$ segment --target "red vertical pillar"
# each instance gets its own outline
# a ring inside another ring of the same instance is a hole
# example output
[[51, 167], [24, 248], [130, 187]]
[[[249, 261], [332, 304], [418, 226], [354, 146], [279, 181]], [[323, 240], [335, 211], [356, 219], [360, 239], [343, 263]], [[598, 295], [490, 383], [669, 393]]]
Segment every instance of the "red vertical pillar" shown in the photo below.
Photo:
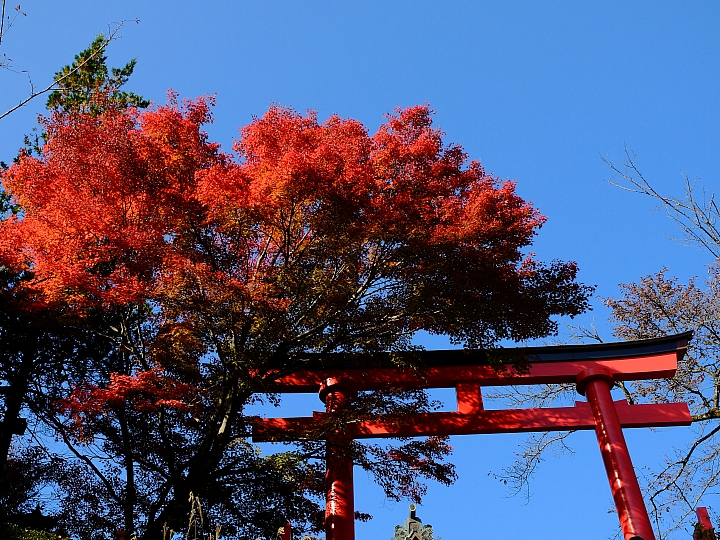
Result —
[[577, 377], [577, 392], [586, 395], [594, 416], [596, 425], [596, 433], [603, 461], [625, 540], [640, 538], [644, 540], [656, 540], [645, 505], [610, 391], [614, 383], [612, 372], [605, 368], [588, 368]]
[[[353, 460], [349, 450], [352, 440], [343, 435], [342, 431], [338, 431], [334, 436], [328, 438], [326, 449], [327, 454], [326, 491], [326, 507], [325, 518], [326, 540], [355, 540], [354, 519]], [[350, 399], [350, 394], [344, 390], [336, 379], [327, 379], [320, 389], [320, 398], [325, 402], [327, 411], [332, 412]]]
[[[715, 538], [714, 529], [706, 507], [698, 507], [696, 510], [698, 521], [695, 532], [693, 534], [693, 540], [700, 540], [700, 536], [707, 538]], [[707, 533], [704, 535], [701, 533]]]
[[292, 540], [292, 528], [290, 523], [286, 523], [284, 527], [282, 529], [282, 533], [281, 540]]

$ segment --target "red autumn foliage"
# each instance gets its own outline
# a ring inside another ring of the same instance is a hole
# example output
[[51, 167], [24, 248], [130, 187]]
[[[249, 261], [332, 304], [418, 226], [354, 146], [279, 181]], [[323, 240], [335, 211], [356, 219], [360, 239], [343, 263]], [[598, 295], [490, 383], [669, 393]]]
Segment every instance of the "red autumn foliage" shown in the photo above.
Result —
[[170, 105], [140, 114], [133, 110], [110, 110], [99, 116], [55, 113], [43, 123], [49, 137], [41, 158], [24, 155], [3, 176], [3, 185], [23, 208], [22, 218], [12, 216], [2, 224], [2, 248], [6, 259], [17, 267], [25, 262], [34, 272], [38, 286], [49, 302], [61, 301], [80, 306], [94, 303], [116, 305], [145, 299], [152, 287], [153, 279], [162, 262], [164, 238], [176, 215], [188, 209], [188, 193], [194, 189], [194, 171], [220, 159], [216, 145], [209, 144], [198, 130], [198, 124], [209, 119], [210, 98], [179, 104], [172, 94]]
[[[89, 384], [85, 384], [75, 389], [68, 398], [59, 403], [60, 409], [72, 419], [74, 426], [80, 433], [84, 433], [82, 429], [87, 422], [96, 417], [105, 415], [111, 410], [124, 408], [146, 413], [156, 411], [162, 407], [184, 411], [189, 411], [197, 407], [198, 403], [193, 404], [199, 397], [196, 388], [178, 381], [157, 369], [154, 369], [130, 375], [111, 374], [109, 384], [102, 388]], [[84, 434], [86, 439], [92, 435]]]
[[299, 317], [325, 329], [344, 318], [365, 326], [371, 307], [382, 310], [371, 317], [395, 317], [393, 332], [404, 333], [424, 329], [480, 344], [506, 337], [520, 339], [545, 335], [554, 328], [549, 316], [558, 313], [575, 314], [585, 307], [586, 290], [574, 282], [574, 263], [555, 263], [548, 268], [521, 254], [546, 218], [515, 194], [515, 184], [488, 175], [477, 161], [464, 167], [467, 157], [459, 145], [443, 146], [442, 133], [431, 125], [431, 111], [423, 105], [393, 112], [373, 138], [359, 122], [333, 117], [320, 124], [313, 114], [304, 117], [291, 110], [275, 107], [243, 129], [234, 147], [241, 160], [231, 160], [198, 127], [209, 120], [210, 98], [181, 104], [173, 95], [169, 105], [145, 112], [112, 111], [98, 116], [56, 114], [44, 123], [50, 137], [40, 158], [24, 156], [4, 174], [4, 184], [24, 210], [22, 219], [11, 218], [2, 224], [2, 247], [8, 260], [29, 265], [35, 276], [33, 285], [49, 300], [77, 305], [120, 305], [149, 299], [184, 310], [183, 319], [192, 320], [198, 312], [233, 303], [234, 318], [250, 324], [274, 325], [272, 341], [294, 338]]
[[[39, 158], [24, 154], [2, 176], [3, 186], [23, 208], [20, 215], [0, 222], [0, 263], [28, 273], [28, 279], [17, 284], [35, 300], [84, 317], [100, 313], [123, 323], [102, 330], [117, 346], [114, 368], [95, 373], [117, 373], [79, 386], [63, 405], [78, 424], [94, 424], [97, 429], [113, 430], [107, 452], [119, 452], [126, 467], [134, 464], [134, 440], [143, 437], [143, 452], [154, 453], [152, 470], [173, 469], [173, 474], [153, 473], [154, 493], [166, 494], [146, 518], [147, 537], [158, 537], [163, 524], [179, 520], [187, 493], [207, 491], [233, 441], [248, 435], [241, 413], [253, 395], [276, 377], [306, 366], [306, 353], [365, 352], [406, 349], [417, 330], [440, 334], [471, 347], [544, 336], [555, 331], [554, 315], [575, 315], [586, 309], [591, 289], [575, 281], [577, 269], [573, 262], [540, 263], [524, 252], [546, 218], [515, 193], [516, 185], [488, 174], [457, 145], [446, 145], [427, 105], [395, 110], [372, 137], [360, 122], [333, 116], [325, 121], [277, 106], [242, 129], [231, 156], [209, 141], [201, 126], [210, 121], [211, 97], [181, 102], [172, 94], [168, 105], [144, 111], [110, 109], [95, 116], [58, 112], [44, 121], [48, 139]], [[419, 497], [416, 474], [443, 480], [452, 476], [452, 466], [439, 463], [450, 450], [443, 440], [415, 441], [395, 452], [377, 449], [357, 458], [363, 467], [378, 470], [387, 492], [399, 484]], [[204, 399], [198, 422], [182, 425], [163, 414], [163, 422], [154, 422], [151, 415], [190, 407], [199, 394]], [[130, 424], [119, 409], [124, 408], [134, 412]], [[132, 499], [126, 515], [134, 515]]]

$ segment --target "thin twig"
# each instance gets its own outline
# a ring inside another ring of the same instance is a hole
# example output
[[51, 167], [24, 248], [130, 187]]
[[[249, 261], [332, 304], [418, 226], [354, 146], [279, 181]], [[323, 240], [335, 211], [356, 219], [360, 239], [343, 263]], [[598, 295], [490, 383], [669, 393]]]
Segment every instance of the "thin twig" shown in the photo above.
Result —
[[[74, 68], [64, 75], [54, 80], [49, 86], [36, 92], [31, 85], [31, 94], [16, 105], [0, 115], [0, 120], [22, 107], [35, 98], [56, 88], [58, 84], [73, 75], [102, 52], [107, 45], [112, 41], [119, 38], [115, 37], [120, 29], [129, 20], [121, 20], [113, 30], [109, 31], [108, 37], [103, 41], [103, 45], [99, 47], [91, 54]], [[133, 22], [140, 23], [137, 19]]]
[[716, 258], [720, 257], [720, 230], [716, 222], [720, 216], [720, 210], [714, 198], [714, 192], [708, 197], [703, 189], [702, 201], [698, 201], [695, 196], [695, 185], [685, 174], [685, 200], [663, 195], [654, 189], [638, 168], [635, 161], [636, 155], [632, 153], [625, 147], [625, 159], [620, 167], [606, 158], [601, 158], [625, 183], [615, 182], [611, 179], [608, 183], [624, 190], [645, 195], [657, 200], [670, 218], [677, 223], [685, 235], [685, 240], [692, 244], [698, 244], [709, 251]]
[[5, 12], [5, 10], [6, 0], [2, 0], [1, 12], [0, 17], [0, 44], [2, 44], [2, 40], [4, 32]]

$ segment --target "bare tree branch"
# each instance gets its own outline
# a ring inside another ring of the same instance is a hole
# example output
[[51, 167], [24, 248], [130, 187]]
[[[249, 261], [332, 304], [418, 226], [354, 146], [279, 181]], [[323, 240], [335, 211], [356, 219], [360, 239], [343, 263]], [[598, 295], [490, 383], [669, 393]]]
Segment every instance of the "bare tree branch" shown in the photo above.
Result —
[[[103, 46], [98, 48], [95, 52], [87, 57], [74, 68], [62, 76], [54, 80], [51, 84], [39, 91], [34, 91], [34, 86], [31, 80], [31, 92], [29, 96], [0, 115], [0, 120], [4, 118], [22, 107], [35, 98], [46, 93], [58, 88], [58, 85], [84, 67], [89, 62], [102, 53], [104, 47], [112, 41], [121, 38], [117, 35], [122, 26], [129, 20], [122, 20], [113, 28], [109, 26], [108, 35], [103, 42]], [[134, 22], [139, 23], [139, 20], [135, 19]]]
[[1, 12], [0, 17], [0, 43], [1, 45], [4, 33], [5, 12], [5, 8], [6, 0], [2, 0]]
[[684, 241], [690, 244], [699, 245], [706, 249], [716, 258], [720, 257], [720, 229], [718, 225], [720, 210], [714, 196], [714, 192], [707, 194], [705, 189], [701, 189], [701, 199], [697, 198], [696, 182], [691, 182], [687, 175], [683, 175], [685, 195], [683, 199], [664, 195], [658, 192], [654, 188], [638, 169], [636, 162], [637, 155], [631, 152], [625, 146], [625, 158], [621, 165], [617, 165], [606, 158], [601, 158], [621, 180], [617, 182], [610, 180], [611, 184], [624, 190], [648, 196], [658, 201], [667, 214], [680, 228], [684, 234]]
[[[26, 16], [25, 12], [21, 11], [20, 5], [16, 6], [14, 15], [12, 18], [8, 17], [7, 19], [8, 25], [5, 25], [6, 20], [5, 13], [6, 2], [3, 0], [0, 7], [0, 46], [5, 34], [12, 28], [18, 16]], [[11, 70], [10, 67], [11, 59], [7, 57], [7, 54], [3, 53], [2, 58], [0, 58], [0, 68]]]
[[513, 465], [502, 469], [500, 474], [491, 473], [492, 477], [504, 483], [508, 489], [509, 496], [515, 496], [522, 493], [526, 503], [531, 499], [530, 482], [540, 464], [545, 458], [548, 451], [554, 451], [556, 456], [567, 453], [574, 454], [574, 450], [565, 441], [575, 430], [564, 432], [546, 432], [539, 435], [532, 435], [521, 444], [521, 452], [515, 454], [516, 459]]
[[[612, 309], [611, 321], [615, 337], [628, 340], [644, 339], [693, 330], [695, 336], [673, 379], [638, 381], [617, 384], [629, 403], [688, 402], [693, 420], [699, 428], [685, 446], [677, 448], [660, 467], [648, 469], [642, 479], [659, 540], [685, 525], [704, 496], [715, 494], [720, 487], [720, 316], [720, 209], [713, 193], [709, 194], [684, 174], [684, 197], [661, 195], [638, 169], [635, 156], [625, 147], [625, 160], [619, 165], [603, 158], [619, 180], [609, 182], [621, 189], [653, 198], [682, 231], [682, 242], [702, 247], [717, 260], [709, 268], [704, 286], [695, 278], [684, 284], [666, 276], [667, 269], [621, 286], [622, 295], [619, 299], [607, 298], [602, 301]], [[564, 451], [567, 434], [545, 435], [526, 440], [513, 465], [494, 476], [508, 485], [511, 494], [524, 493], [526, 500], [530, 493], [529, 482], [547, 451], [559, 443]], [[545, 406], [568, 398], [573, 389], [557, 386], [504, 388], [492, 396], [511, 406]], [[603, 341], [596, 328], [571, 328], [571, 341]]]

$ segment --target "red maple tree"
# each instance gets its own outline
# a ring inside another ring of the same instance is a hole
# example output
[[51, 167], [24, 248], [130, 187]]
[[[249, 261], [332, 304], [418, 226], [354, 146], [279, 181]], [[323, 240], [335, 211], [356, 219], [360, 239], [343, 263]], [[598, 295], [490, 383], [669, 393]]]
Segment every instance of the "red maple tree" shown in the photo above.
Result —
[[[156, 497], [140, 509], [137, 495], [125, 507], [126, 516], [143, 511], [147, 538], [182, 516], [188, 492], [209, 494], [233, 442], [247, 434], [243, 410], [254, 394], [275, 378], [305, 365], [307, 353], [366, 352], [406, 349], [418, 330], [444, 335], [471, 347], [544, 336], [556, 330], [552, 316], [577, 314], [586, 309], [590, 289], [575, 281], [577, 269], [573, 262], [540, 263], [524, 251], [546, 218], [515, 193], [515, 183], [491, 176], [458, 145], [446, 145], [427, 105], [394, 110], [372, 137], [360, 122], [333, 116], [321, 123], [313, 112], [305, 115], [277, 106], [242, 129], [231, 154], [223, 153], [200, 128], [210, 119], [211, 98], [181, 102], [172, 94], [168, 104], [145, 111], [110, 109], [96, 116], [60, 112], [44, 120], [48, 138], [40, 157], [23, 155], [3, 175], [3, 184], [24, 211], [0, 224], [0, 258], [33, 274], [23, 285], [48, 304], [64, 305], [80, 314], [105, 313], [115, 322], [106, 331], [118, 344], [115, 372], [79, 388], [64, 405], [88, 423], [92, 415], [126, 412], [150, 441], [156, 433], [153, 466], [173, 473], [157, 473]], [[453, 469], [430, 466], [449, 449], [433, 439], [426, 450], [418, 443], [383, 455], [408, 457], [403, 462], [447, 482]], [[139, 451], [118, 443], [125, 467], [144, 467]], [[97, 430], [120, 430], [120, 420], [99, 422]], [[366, 454], [359, 462], [371, 469], [373, 461]], [[404, 474], [401, 482], [414, 482], [414, 474]], [[184, 437], [173, 436], [172, 429], [184, 429]], [[392, 475], [385, 462], [379, 474]], [[189, 413], [187, 395], [196, 396]], [[126, 518], [125, 530], [135, 530]]]

